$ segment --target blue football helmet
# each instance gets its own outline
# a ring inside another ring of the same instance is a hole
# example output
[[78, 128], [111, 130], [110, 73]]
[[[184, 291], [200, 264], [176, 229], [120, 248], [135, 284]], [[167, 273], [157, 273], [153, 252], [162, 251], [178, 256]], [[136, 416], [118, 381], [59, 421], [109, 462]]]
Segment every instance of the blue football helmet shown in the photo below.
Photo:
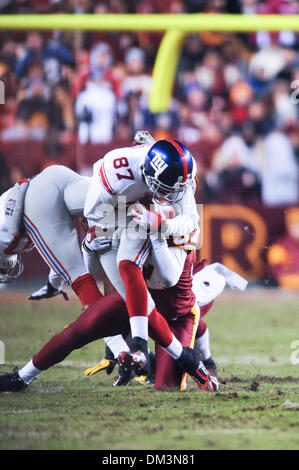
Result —
[[143, 173], [146, 184], [153, 193], [153, 199], [160, 204], [173, 204], [179, 202], [183, 197], [189, 184], [193, 183], [194, 163], [193, 158], [189, 150], [181, 143], [175, 140], [169, 139], [164, 139], [156, 142], [149, 150], [144, 162]]

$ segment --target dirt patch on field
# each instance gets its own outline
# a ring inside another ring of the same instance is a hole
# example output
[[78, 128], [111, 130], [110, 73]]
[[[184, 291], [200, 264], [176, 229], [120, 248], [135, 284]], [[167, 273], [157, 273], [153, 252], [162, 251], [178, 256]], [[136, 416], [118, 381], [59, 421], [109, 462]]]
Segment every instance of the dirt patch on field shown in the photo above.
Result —
[[[288, 383], [299, 383], [299, 377], [290, 376], [284, 377], [265, 376], [261, 375], [257, 375], [253, 380], [252, 378], [251, 384], [254, 388], [258, 387], [261, 383], [269, 383], [273, 384]], [[233, 383], [237, 383], [244, 384], [248, 383], [248, 379], [239, 378], [239, 377], [233, 375], [229, 377], [221, 380], [223, 384]]]

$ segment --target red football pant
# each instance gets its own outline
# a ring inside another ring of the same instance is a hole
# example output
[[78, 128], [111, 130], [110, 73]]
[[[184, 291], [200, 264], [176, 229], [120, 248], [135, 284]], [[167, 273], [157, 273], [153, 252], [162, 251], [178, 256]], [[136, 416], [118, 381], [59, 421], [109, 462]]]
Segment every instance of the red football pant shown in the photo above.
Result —
[[[51, 338], [33, 358], [33, 362], [34, 366], [41, 370], [45, 370], [65, 359], [73, 350], [78, 349], [93, 341], [109, 336], [120, 334], [126, 336], [130, 331], [130, 327], [129, 318], [125, 303], [118, 293], [114, 293], [104, 297], [97, 301], [85, 310], [76, 320], [63, 330]], [[165, 336], [165, 322], [168, 329], [167, 321], [157, 312], [155, 312], [153, 318], [154, 325], [151, 331], [151, 336], [154, 341], [159, 342], [166, 348], [170, 343], [173, 336]], [[159, 317], [161, 321], [159, 330]]]
[[[156, 389], [165, 389], [174, 388], [182, 390], [186, 387], [186, 382], [187, 378], [186, 373], [182, 373], [181, 369], [177, 365], [176, 361], [156, 342], [156, 363], [155, 386]], [[187, 314], [179, 317], [174, 321], [168, 321], [171, 330], [178, 340], [182, 343], [183, 347], [189, 347], [193, 348], [195, 339], [199, 316], [199, 313], [196, 307], [195, 307]]]

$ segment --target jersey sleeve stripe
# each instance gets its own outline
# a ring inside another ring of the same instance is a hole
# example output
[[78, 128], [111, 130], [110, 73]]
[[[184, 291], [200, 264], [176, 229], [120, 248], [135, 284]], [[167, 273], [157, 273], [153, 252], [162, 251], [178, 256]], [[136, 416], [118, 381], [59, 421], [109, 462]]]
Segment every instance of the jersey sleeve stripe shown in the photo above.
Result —
[[99, 172], [99, 175], [103, 184], [105, 188], [111, 195], [115, 195], [115, 193], [112, 188], [107, 177], [104, 165], [104, 161], [101, 165]]

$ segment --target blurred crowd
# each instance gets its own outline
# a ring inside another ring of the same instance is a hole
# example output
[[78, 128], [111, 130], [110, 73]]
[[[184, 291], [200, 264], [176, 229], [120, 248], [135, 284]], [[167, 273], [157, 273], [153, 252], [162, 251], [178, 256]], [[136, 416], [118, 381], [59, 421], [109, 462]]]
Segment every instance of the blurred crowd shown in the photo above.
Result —
[[[166, 113], [150, 113], [148, 104], [152, 83], [152, 70], [162, 34], [146, 32], [44, 32], [0, 31], [0, 79], [5, 83], [5, 104], [0, 106], [0, 130], [2, 142], [27, 140], [46, 141], [52, 145], [65, 145], [77, 139], [81, 144], [104, 144], [120, 140], [130, 142], [137, 129], [148, 129], [156, 138], [173, 137], [200, 151], [196, 154], [202, 202], [226, 201], [247, 204], [259, 202], [269, 206], [282, 205], [295, 205], [299, 203], [299, 35], [289, 31], [270, 33], [263, 31], [247, 34], [197, 33], [186, 36], [177, 72], [171, 107]], [[85, 0], [0, 0], [0, 13], [99, 13], [192, 13], [201, 12], [258, 14], [299, 14], [299, 2], [294, 0], [163, 0], [113, 0], [107, 1]], [[1, 180], [5, 180], [7, 156], [0, 154]]]

